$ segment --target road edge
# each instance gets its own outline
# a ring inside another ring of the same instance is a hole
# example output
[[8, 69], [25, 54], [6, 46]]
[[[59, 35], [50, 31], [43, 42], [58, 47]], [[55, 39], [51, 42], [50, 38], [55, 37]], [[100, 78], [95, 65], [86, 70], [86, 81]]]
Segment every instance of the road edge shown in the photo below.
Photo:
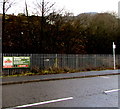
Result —
[[116, 75], [120, 75], [120, 73], [110, 73], [112, 74], [107, 74], [93, 75], [87, 75], [83, 76], [71, 77], [67, 77], [57, 78], [53, 78], [41, 79], [29, 80], [25, 81], [21, 81], [13, 82], [15, 81], [11, 82], [4, 82], [0, 83], [0, 85], [6, 85], [19, 84], [27, 83], [36, 82], [50, 81], [60, 80], [69, 79], [85, 78], [96, 77], [103, 76]]

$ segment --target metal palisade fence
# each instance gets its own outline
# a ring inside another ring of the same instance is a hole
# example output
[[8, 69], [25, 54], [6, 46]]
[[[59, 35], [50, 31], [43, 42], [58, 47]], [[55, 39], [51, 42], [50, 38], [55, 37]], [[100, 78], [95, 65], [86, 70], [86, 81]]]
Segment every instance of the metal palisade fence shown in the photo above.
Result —
[[[54, 66], [55, 67], [64, 68], [68, 67], [67, 68], [79, 70], [95, 68], [113, 68], [113, 55], [111, 54], [82, 54], [84, 55], [80, 54], [12, 54], [6, 53], [2, 55], [5, 56], [29, 56], [30, 58], [30, 69], [16, 69], [17, 70], [21, 71], [20, 72], [24, 70], [29, 70], [36, 66], [42, 69], [46, 69]], [[119, 63], [120, 59], [120, 55], [116, 55], [116, 67], [119, 67], [120, 65]], [[15, 70], [15, 69], [7, 69], [3, 69], [3, 73], [6, 73], [4, 72]]]

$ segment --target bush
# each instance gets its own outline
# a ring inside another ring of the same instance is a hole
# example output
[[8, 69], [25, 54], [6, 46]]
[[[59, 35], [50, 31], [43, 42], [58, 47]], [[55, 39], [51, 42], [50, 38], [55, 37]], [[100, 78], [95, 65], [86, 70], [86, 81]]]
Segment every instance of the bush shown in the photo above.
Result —
[[36, 74], [41, 73], [41, 69], [39, 67], [35, 66], [31, 68], [31, 72]]

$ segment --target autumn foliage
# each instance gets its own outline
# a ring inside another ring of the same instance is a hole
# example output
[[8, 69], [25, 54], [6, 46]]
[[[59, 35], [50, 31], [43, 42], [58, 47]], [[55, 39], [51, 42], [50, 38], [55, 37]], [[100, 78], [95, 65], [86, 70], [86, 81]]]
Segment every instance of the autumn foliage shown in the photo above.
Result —
[[116, 45], [116, 53], [120, 53], [120, 23], [119, 25], [120, 20], [115, 15], [107, 13], [97, 13], [93, 14], [91, 13], [81, 14], [77, 16], [69, 15], [71, 14], [62, 15], [54, 12], [46, 16], [41, 20], [41, 16], [25, 16], [24, 14], [20, 14], [16, 16], [14, 15], [6, 15], [5, 20], [5, 33], [2, 41], [3, 43], [3, 52], [6, 53], [48, 53], [73, 54], [111, 54], [112, 52], [112, 42], [114, 41]]

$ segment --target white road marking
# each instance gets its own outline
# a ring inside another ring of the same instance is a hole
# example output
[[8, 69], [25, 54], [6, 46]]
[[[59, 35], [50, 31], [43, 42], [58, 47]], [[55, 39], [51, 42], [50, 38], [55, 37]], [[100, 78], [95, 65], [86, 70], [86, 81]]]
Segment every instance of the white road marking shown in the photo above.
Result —
[[115, 89], [111, 90], [104, 91], [104, 93], [108, 94], [107, 93], [119, 91], [120, 89]]
[[[74, 99], [72, 98], [74, 97], [69, 97], [67, 98], [63, 98], [55, 100], [51, 100], [37, 103], [30, 104], [19, 106], [17, 106], [11, 109], [15, 109], [28, 107], [40, 105], [45, 104], [57, 102], [68, 100]], [[7, 108], [10, 109], [12, 108]]]

